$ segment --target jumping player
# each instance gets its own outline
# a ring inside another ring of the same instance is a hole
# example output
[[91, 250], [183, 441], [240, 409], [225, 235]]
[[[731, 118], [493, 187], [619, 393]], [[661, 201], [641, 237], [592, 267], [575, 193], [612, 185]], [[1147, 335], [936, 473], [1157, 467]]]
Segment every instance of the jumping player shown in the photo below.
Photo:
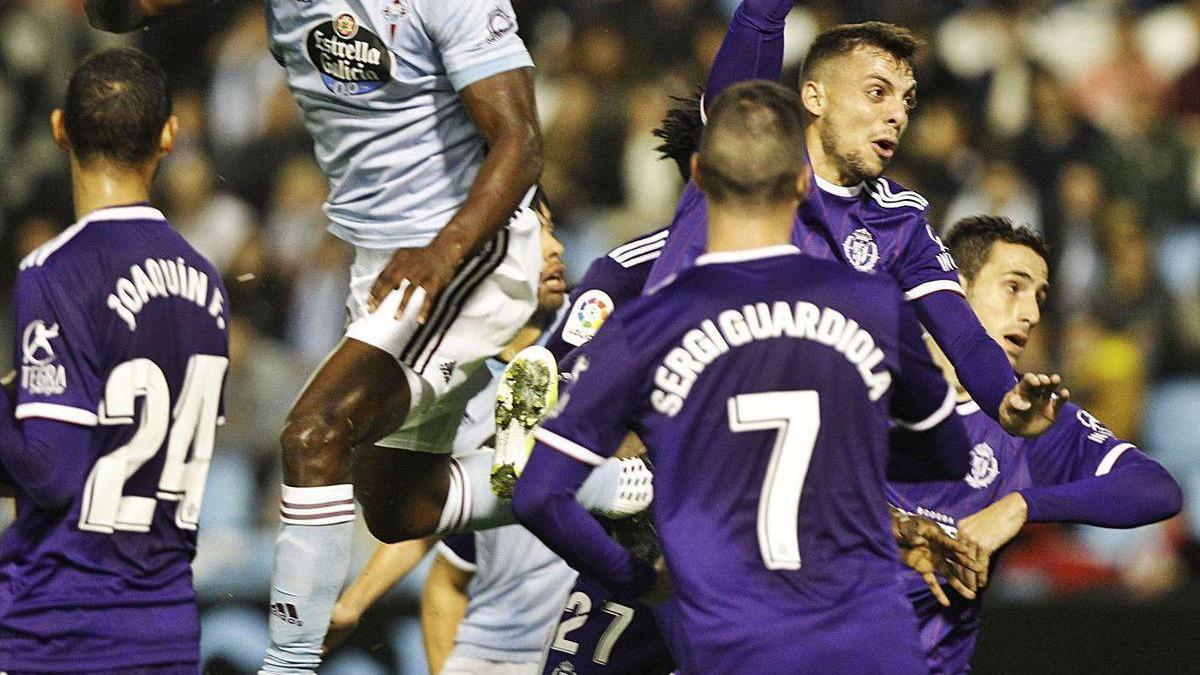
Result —
[[[397, 0], [393, 2], [265, 1], [270, 49], [284, 67], [331, 188], [325, 207], [332, 232], [356, 247], [348, 305], [352, 321], [343, 340], [320, 366], [294, 405], [281, 436], [284, 481], [281, 528], [276, 547], [270, 603], [292, 605], [299, 618], [273, 612], [265, 672], [308, 672], [319, 666], [323, 633], [348, 568], [355, 497], [374, 536], [391, 543], [511, 519], [507, 504], [489, 496], [490, 459], [460, 461], [448, 455], [465, 404], [488, 379], [482, 364], [504, 347], [535, 309], [540, 258], [537, 221], [528, 207], [542, 164], [541, 137], [533, 97], [532, 62], [519, 36], [510, 0]], [[92, 24], [110, 30], [127, 30], [210, 0], [87, 0]]]
[[[807, 149], [813, 172], [809, 198], [797, 211], [792, 241], [806, 256], [838, 261], [865, 273], [891, 276], [900, 285], [906, 300], [913, 302], [920, 320], [957, 368], [961, 380], [989, 416], [997, 418], [1000, 403], [1014, 378], [1002, 351], [991, 341], [963, 299], [953, 259], [926, 221], [927, 200], [881, 175], [899, 145], [917, 97], [912, 62], [919, 44], [907, 30], [890, 24], [871, 22], [834, 27], [816, 36], [801, 71], [800, 91]], [[754, 79], [778, 80], [782, 66], [784, 19], [794, 4], [793, 0], [744, 0], [737, 10], [707, 79], [705, 101], [710, 101], [732, 83]], [[705, 248], [705, 198], [697, 186], [689, 183], [680, 200], [672, 226], [672, 234], [648, 281], [651, 288], [688, 266]]]
[[[935, 356], [960, 397], [956, 412], [964, 421], [971, 443], [971, 470], [962, 480], [888, 485], [888, 500], [904, 511], [933, 519], [978, 546], [991, 557], [1018, 533], [1025, 522], [1069, 522], [1120, 528], [1141, 526], [1170, 517], [1181, 509], [1181, 489], [1166, 470], [1127, 441], [1117, 438], [1086, 410], [1068, 403], [1056, 423], [1034, 440], [1012, 437], [980, 410], [953, 376], [953, 370], [935, 348]], [[987, 330], [1015, 366], [1040, 318], [1040, 310], [1049, 286], [1046, 248], [1040, 237], [1004, 218], [978, 216], [959, 221], [944, 240], [959, 264], [959, 275], [968, 300]], [[916, 573], [905, 570], [905, 587], [920, 621], [921, 638], [931, 672], [948, 675], [968, 672], [980, 626], [980, 598], [955, 598], [949, 607], [942, 607]]]
[[5, 390], [0, 411], [0, 460], [15, 484], [18, 516], [0, 540], [0, 670], [12, 674], [95, 672], [193, 674], [199, 671], [199, 620], [190, 567], [215, 431], [220, 421], [222, 389], [227, 365], [227, 296], [218, 272], [148, 202], [150, 185], [160, 160], [172, 149], [177, 126], [165, 74], [151, 58], [131, 48], [96, 53], [78, 66], [69, 83], [64, 108], [51, 113], [53, 139], [70, 154], [76, 223], [21, 261], [15, 288], [18, 375], [14, 402]]
[[892, 281], [851, 273], [832, 263], [798, 257], [789, 242], [792, 217], [808, 186], [798, 100], [778, 85], [757, 82], [731, 88], [715, 105], [692, 173], [712, 201], [708, 256], [670, 283], [615, 312], [591, 343], [559, 413], [536, 432], [538, 443], [514, 494], [514, 508], [522, 521], [575, 568], [632, 597], [662, 594], [666, 577], [613, 542], [569, 497], [594, 465], [614, 451], [631, 428], [643, 439], [656, 466], [656, 521], [676, 595], [670, 608], [678, 621], [666, 635], [685, 672], [800, 672], [807, 664], [822, 671], [920, 672], [923, 667], [912, 613], [900, 597], [893, 566], [898, 563], [882, 494], [889, 416], [960, 451], [949, 462], [965, 470], [964, 433], [951, 414], [949, 391], [921, 347], [916, 321]]

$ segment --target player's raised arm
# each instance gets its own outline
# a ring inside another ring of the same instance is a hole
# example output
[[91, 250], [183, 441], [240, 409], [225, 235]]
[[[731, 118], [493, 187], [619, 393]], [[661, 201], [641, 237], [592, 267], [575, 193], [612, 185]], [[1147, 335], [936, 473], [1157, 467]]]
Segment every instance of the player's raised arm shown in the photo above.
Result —
[[[591, 577], [605, 580], [610, 589], [637, 597], [653, 588], [656, 571], [610, 538], [599, 523], [573, 497], [593, 469], [618, 450], [628, 431], [628, 424], [637, 402], [641, 371], [629, 364], [631, 353], [618, 313], [610, 317], [604, 328], [589, 344], [588, 356], [577, 363], [578, 378], [560, 403], [561, 411], [535, 432], [536, 444], [514, 492], [512, 507], [517, 519], [576, 570]], [[588, 368], [592, 361], [600, 365]]]
[[144, 26], [150, 21], [204, 4], [211, 4], [219, 0], [85, 0], [85, 8], [90, 24], [97, 29], [115, 33], [127, 32]]
[[[488, 20], [475, 3], [431, 3], [426, 6], [426, 26], [437, 45], [450, 80], [489, 150], [474, 180], [464, 204], [427, 247], [398, 249], [371, 289], [371, 310], [378, 306], [385, 296], [407, 279], [412, 284], [408, 293], [423, 287], [426, 293], [420, 319], [423, 323], [440, 291], [450, 282], [462, 261], [506, 224], [523, 197], [540, 177], [543, 161], [542, 140], [534, 97], [532, 63], [512, 24], [503, 33], [496, 29], [483, 58], [478, 42], [477, 22]], [[397, 312], [402, 311], [409, 298], [405, 295]]]
[[785, 18], [795, 4], [795, 0], [744, 0], [735, 11], [724, 39], [711, 67], [706, 81], [704, 99], [704, 113], [715, 98], [732, 84], [757, 79], [778, 81], [782, 71]]

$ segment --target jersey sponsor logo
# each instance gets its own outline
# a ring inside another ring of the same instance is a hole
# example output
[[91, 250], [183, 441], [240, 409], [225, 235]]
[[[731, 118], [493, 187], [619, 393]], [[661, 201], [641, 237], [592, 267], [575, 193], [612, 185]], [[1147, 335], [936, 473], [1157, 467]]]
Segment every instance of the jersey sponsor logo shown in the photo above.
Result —
[[929, 223], [926, 223], [925, 227], [928, 235], [933, 242], [939, 247], [940, 252], [937, 254], [936, 259], [940, 267], [943, 272], [950, 272], [957, 269], [956, 263], [948, 249]]
[[1101, 444], [1114, 437], [1114, 434], [1093, 415], [1084, 409], [1080, 409], [1076, 414], [1077, 421], [1083, 426], [1090, 431], [1087, 438], [1096, 443]]
[[614, 309], [615, 305], [610, 296], [601, 289], [590, 289], [581, 295], [575, 302], [572, 307], [562, 331], [562, 339], [569, 344], [579, 347], [592, 339]]
[[59, 338], [60, 332], [58, 323], [49, 326], [42, 320], [38, 319], [29, 323], [23, 332], [22, 345], [21, 387], [32, 394], [46, 396], [62, 394], [66, 388], [66, 372], [64, 365], [52, 363], [56, 357], [51, 341]]
[[327, 89], [338, 95], [360, 95], [374, 91], [384, 86], [390, 77], [392, 66], [392, 55], [379, 37], [358, 22], [354, 15], [344, 13], [327, 22], [316, 25], [308, 34], [306, 44], [308, 56], [316, 67]]
[[879, 258], [879, 248], [871, 232], [865, 228], [857, 228], [843, 241], [843, 251], [848, 262], [859, 271], [873, 273]]
[[970, 466], [970, 471], [964, 478], [965, 482], [974, 489], [982, 489], [992, 484], [999, 472], [998, 461], [992, 448], [986, 443], [981, 443], [974, 446], [971, 451]]

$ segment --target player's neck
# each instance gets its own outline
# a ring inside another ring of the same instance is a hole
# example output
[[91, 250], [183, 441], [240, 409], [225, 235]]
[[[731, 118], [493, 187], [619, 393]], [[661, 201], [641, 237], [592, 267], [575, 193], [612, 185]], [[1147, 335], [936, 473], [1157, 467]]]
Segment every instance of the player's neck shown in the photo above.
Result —
[[815, 123], [806, 128], [805, 133], [810, 165], [814, 174], [824, 182], [843, 187], [853, 187], [862, 181], [861, 177], [844, 172], [841, 164], [833, 157], [826, 153], [820, 139], [820, 133]]
[[81, 165], [72, 157], [71, 165], [74, 207], [77, 220], [95, 211], [103, 208], [149, 201], [149, 188], [153, 175], [153, 166], [132, 170], [104, 160], [93, 160], [85, 166]]
[[790, 244], [795, 212], [795, 204], [783, 204], [778, 207], [758, 209], [751, 211], [736, 207], [722, 207], [710, 204], [708, 211], [709, 222], [707, 252], [716, 252], [745, 250]]

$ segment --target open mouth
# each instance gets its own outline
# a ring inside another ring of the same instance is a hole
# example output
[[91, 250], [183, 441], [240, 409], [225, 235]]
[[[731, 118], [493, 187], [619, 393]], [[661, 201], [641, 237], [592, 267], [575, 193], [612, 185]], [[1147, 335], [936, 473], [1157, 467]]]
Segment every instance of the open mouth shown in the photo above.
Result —
[[1021, 353], [1025, 347], [1028, 341], [1028, 336], [1023, 333], [1011, 333], [1004, 336], [1007, 351], [1017, 354]]
[[554, 292], [563, 292], [566, 290], [565, 275], [565, 267], [560, 264], [552, 267], [543, 275], [542, 282], [543, 286], [548, 290]]
[[885, 159], [889, 159], [893, 156], [897, 142], [889, 138], [881, 138], [870, 141], [875, 150], [876, 154]]

